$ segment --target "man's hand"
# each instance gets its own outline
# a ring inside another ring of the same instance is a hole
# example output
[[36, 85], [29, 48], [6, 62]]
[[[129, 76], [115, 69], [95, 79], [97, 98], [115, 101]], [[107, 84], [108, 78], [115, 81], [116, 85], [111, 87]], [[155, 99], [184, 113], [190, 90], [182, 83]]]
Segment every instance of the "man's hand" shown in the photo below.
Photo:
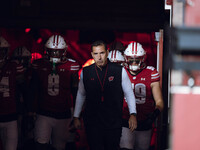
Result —
[[129, 122], [129, 129], [133, 132], [137, 127], [137, 123], [136, 116], [134, 115], [130, 115]]
[[76, 129], [80, 129], [81, 127], [81, 122], [79, 118], [75, 117], [73, 119], [74, 126]]

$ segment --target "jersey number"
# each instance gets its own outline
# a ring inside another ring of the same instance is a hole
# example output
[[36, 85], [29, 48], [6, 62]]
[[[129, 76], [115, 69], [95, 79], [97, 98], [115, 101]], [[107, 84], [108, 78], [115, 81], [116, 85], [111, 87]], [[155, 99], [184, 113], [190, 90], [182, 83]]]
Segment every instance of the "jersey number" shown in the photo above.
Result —
[[56, 74], [51, 75], [51, 73], [48, 77], [48, 94], [52, 96], [55, 96], [59, 94], [59, 75], [54, 75]]
[[134, 83], [132, 83], [132, 87], [134, 91], [136, 99], [136, 103], [139, 104], [144, 104], [146, 100], [146, 88], [145, 84], [139, 83], [137, 85], [136, 83], [134, 87]]

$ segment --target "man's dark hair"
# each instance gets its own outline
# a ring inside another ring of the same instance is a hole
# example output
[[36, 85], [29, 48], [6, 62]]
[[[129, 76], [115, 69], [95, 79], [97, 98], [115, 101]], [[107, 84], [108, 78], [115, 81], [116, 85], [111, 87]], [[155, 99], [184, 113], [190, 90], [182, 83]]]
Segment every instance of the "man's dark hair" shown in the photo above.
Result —
[[93, 51], [93, 47], [96, 46], [94, 47], [99, 46], [104, 46], [106, 51], [107, 49], [107, 45], [104, 41], [100, 40], [98, 40], [94, 42], [91, 44], [91, 51]]

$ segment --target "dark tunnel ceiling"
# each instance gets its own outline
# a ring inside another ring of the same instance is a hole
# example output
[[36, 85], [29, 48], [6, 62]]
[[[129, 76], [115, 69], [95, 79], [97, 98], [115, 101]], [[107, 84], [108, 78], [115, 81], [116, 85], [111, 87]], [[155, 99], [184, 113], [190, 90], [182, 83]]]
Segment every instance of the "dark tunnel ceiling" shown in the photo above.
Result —
[[52, 28], [79, 29], [87, 29], [116, 30], [139, 31], [156, 31], [163, 28], [165, 19], [164, 0], [70, 0], [72, 1], [64, 0], [8, 0], [1, 2], [0, 8], [1, 16], [0, 27], [19, 27]]

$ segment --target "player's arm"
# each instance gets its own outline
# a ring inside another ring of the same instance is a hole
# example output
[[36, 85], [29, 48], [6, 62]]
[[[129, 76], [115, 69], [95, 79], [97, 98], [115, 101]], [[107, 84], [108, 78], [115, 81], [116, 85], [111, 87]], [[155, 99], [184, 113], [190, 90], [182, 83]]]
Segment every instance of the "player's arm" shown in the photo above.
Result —
[[161, 90], [160, 86], [160, 82], [155, 82], [151, 83], [151, 85], [152, 91], [156, 106], [155, 105], [155, 109], [159, 109], [161, 113], [161, 111], [162, 111], [164, 107], [164, 103]]
[[157, 82], [152, 82], [151, 84], [152, 92], [155, 102], [155, 109], [148, 117], [146, 121], [146, 125], [149, 126], [147, 125], [152, 125], [152, 124], [160, 114], [164, 107], [164, 103], [163, 101], [162, 94], [159, 81], [155, 81]]
[[126, 98], [127, 103], [129, 108], [130, 115], [129, 122], [129, 127], [131, 131], [132, 131], [137, 128], [136, 112], [136, 103], [135, 96], [131, 87], [131, 82], [129, 78], [127, 73], [123, 67], [122, 72], [122, 87], [124, 94], [124, 95]]
[[79, 128], [81, 127], [81, 123], [79, 118], [84, 104], [86, 96], [86, 94], [83, 82], [83, 72], [81, 72], [80, 81], [79, 80], [78, 90], [75, 103], [74, 118], [74, 124], [75, 128]]

